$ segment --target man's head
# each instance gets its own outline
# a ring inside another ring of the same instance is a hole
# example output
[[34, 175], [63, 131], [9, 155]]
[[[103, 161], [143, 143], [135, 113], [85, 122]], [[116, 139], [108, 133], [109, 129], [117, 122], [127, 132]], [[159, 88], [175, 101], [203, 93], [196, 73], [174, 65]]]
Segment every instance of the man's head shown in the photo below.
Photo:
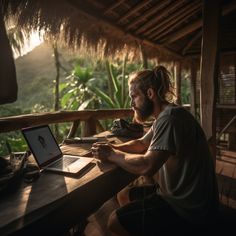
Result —
[[172, 91], [172, 87], [170, 79], [170, 74], [165, 67], [161, 66], [157, 66], [152, 70], [145, 70], [139, 71], [131, 75], [129, 79], [129, 91], [131, 99], [131, 105], [135, 112], [135, 117], [137, 121], [142, 122], [148, 119], [154, 112], [154, 104], [161, 105], [170, 102], [174, 95]]

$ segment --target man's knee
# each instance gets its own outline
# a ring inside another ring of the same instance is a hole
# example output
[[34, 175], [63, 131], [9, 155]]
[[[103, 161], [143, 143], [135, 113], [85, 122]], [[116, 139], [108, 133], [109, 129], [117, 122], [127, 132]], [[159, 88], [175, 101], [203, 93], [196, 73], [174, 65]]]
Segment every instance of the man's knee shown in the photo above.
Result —
[[109, 217], [108, 224], [108, 229], [113, 232], [116, 224], [117, 218], [116, 213], [114, 210]]
[[110, 216], [108, 222], [108, 227], [109, 231], [113, 233], [114, 235], [118, 235], [127, 236], [129, 235], [121, 225], [117, 217], [116, 211], [113, 211]]
[[130, 202], [129, 195], [129, 189], [130, 188], [126, 187], [120, 191], [117, 195], [117, 199], [120, 206], [123, 206], [129, 203]]

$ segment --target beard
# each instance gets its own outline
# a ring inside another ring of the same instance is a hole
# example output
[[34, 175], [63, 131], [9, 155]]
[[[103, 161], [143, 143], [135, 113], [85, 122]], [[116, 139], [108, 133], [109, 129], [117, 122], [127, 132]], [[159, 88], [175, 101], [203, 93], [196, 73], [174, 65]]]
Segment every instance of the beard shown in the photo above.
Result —
[[140, 108], [136, 108], [135, 110], [134, 117], [135, 121], [139, 122], [137, 123], [142, 123], [146, 121], [153, 113], [154, 109], [154, 105], [153, 100], [152, 102], [149, 98], [145, 97], [145, 101], [144, 102]]

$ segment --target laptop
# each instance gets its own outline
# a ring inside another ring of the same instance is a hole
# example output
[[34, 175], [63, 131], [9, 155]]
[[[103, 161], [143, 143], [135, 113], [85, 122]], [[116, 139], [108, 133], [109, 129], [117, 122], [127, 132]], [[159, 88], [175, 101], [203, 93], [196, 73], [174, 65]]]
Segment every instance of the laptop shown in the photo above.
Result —
[[21, 130], [24, 137], [38, 165], [41, 170], [47, 170], [64, 173], [71, 174], [76, 174], [89, 165], [94, 158], [88, 158], [80, 156], [68, 155], [64, 155], [61, 150], [53, 134], [48, 125], [39, 126], [35, 127], [25, 128]]

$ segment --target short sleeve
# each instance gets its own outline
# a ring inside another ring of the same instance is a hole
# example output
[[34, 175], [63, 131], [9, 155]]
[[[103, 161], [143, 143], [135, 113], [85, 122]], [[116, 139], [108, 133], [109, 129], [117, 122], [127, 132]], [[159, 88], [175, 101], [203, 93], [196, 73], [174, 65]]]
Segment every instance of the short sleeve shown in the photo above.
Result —
[[181, 129], [174, 118], [170, 115], [165, 115], [167, 116], [162, 116], [160, 119], [156, 120], [153, 126], [153, 136], [148, 150], [151, 151], [157, 150], [160, 151], [168, 151], [173, 154], [177, 154], [176, 153], [179, 148], [179, 145], [181, 137]]

